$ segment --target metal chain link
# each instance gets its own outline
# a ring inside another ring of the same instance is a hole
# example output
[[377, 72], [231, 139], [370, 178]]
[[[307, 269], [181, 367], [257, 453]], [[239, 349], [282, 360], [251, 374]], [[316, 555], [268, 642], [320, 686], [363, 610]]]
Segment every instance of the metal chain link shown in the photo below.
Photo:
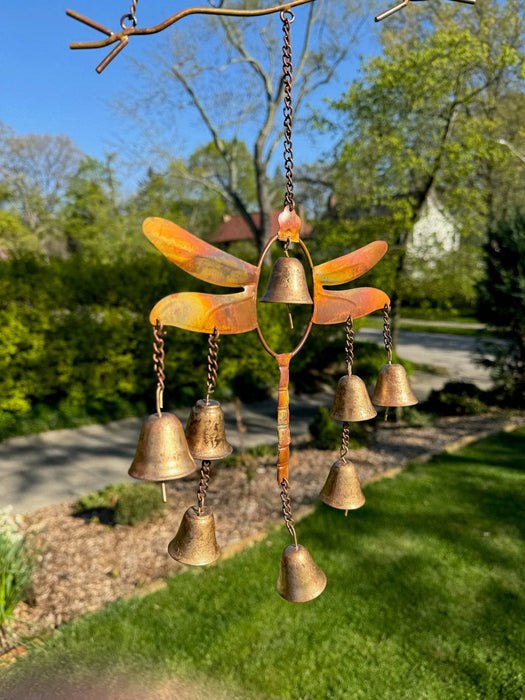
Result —
[[132, 27], [136, 27], [137, 25], [136, 12], [138, 0], [132, 0], [132, 5], [130, 6], [130, 10], [128, 14], [125, 14], [121, 17], [120, 24], [123, 29], [129, 28], [126, 25], [126, 20], [130, 22]]
[[281, 497], [283, 514], [286, 526], [292, 537], [296, 548], [298, 547], [297, 538], [294, 526], [295, 522], [293, 518], [291, 504], [291, 500], [289, 494], [289, 481], [284, 477], [280, 484], [281, 488], [280, 497]]
[[292, 51], [290, 35], [290, 26], [295, 17], [292, 11], [288, 10], [281, 12], [281, 18], [283, 25], [283, 68], [284, 102], [283, 112], [284, 118], [284, 162], [286, 178], [286, 191], [284, 201], [284, 207], [288, 207], [291, 212], [295, 209], [293, 175], [292, 127], [293, 117], [293, 111], [291, 91], [293, 70], [292, 59]]
[[349, 422], [344, 422], [343, 424], [341, 444], [340, 451], [340, 458], [345, 462], [347, 462], [345, 458], [347, 454], [349, 449], [350, 431], [350, 426]]
[[393, 343], [391, 333], [389, 314], [390, 308], [388, 304], [385, 304], [383, 310], [383, 316], [384, 320], [383, 331], [384, 345], [387, 351], [389, 364], [392, 360], [392, 351]]
[[354, 332], [352, 318], [350, 315], [347, 319], [345, 326], [345, 354], [347, 369], [348, 374], [351, 374], [354, 358], [354, 354], [353, 350], [355, 334]]
[[163, 328], [163, 324], [158, 319], [153, 329], [154, 340], [153, 345], [154, 350], [153, 355], [154, 371], [157, 377], [156, 400], [156, 407], [160, 418], [163, 406], [163, 393], [165, 386], [165, 367], [164, 362], [165, 358], [164, 343], [164, 339], [166, 332]]
[[210, 396], [214, 392], [217, 380], [219, 344], [220, 334], [217, 328], [215, 326], [213, 333], [208, 336], [208, 363], [207, 386], [206, 404], [209, 404]]
[[200, 480], [197, 497], [198, 507], [198, 512], [201, 516], [203, 511], [209, 483], [210, 477], [210, 473], [211, 461], [207, 460], [203, 460], [201, 466], [200, 476]]

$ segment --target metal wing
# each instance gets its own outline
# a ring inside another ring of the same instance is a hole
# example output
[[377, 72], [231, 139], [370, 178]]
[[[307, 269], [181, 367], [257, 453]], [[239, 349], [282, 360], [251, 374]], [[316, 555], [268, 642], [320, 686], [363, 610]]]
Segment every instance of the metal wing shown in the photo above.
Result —
[[168, 220], [152, 216], [144, 221], [143, 230], [148, 239], [173, 263], [196, 278], [215, 285], [230, 287], [244, 287], [242, 292], [221, 295], [192, 292], [177, 293], [166, 297], [157, 303], [150, 313], [150, 320], [153, 326], [158, 320], [165, 324], [197, 332], [212, 333], [216, 327], [222, 334], [232, 334], [246, 332], [257, 327], [256, 298], [256, 289], [259, 272], [258, 268], [207, 243]]
[[389, 303], [389, 297], [379, 289], [367, 287], [344, 290], [325, 290], [323, 285], [332, 286], [345, 284], [362, 275], [369, 270], [383, 257], [388, 247], [385, 241], [375, 241], [353, 252], [314, 267], [313, 272], [314, 296], [314, 306], [313, 323], [324, 325], [342, 323], [350, 316], [357, 318], [382, 308]]

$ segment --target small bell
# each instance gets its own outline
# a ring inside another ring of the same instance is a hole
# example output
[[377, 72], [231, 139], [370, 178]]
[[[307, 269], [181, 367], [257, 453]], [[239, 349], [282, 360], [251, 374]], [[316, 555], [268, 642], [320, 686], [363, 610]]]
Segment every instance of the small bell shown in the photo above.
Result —
[[418, 401], [411, 389], [405, 369], [401, 364], [388, 364], [383, 366], [379, 374], [372, 401], [376, 406], [393, 407], [399, 407], [415, 405]]
[[291, 602], [306, 602], [319, 596], [323, 591], [326, 585], [326, 577], [323, 571], [316, 565], [307, 549], [301, 545], [290, 544], [286, 547], [281, 556], [280, 569], [277, 585], [277, 590], [280, 596]]
[[356, 468], [352, 462], [347, 462], [343, 459], [339, 459], [332, 466], [329, 473], [320, 495], [321, 500], [331, 507], [347, 511], [357, 509], [364, 505], [365, 498], [362, 492]]
[[305, 272], [302, 264], [299, 259], [291, 257], [280, 257], [276, 261], [273, 267], [268, 285], [260, 301], [264, 302], [294, 304], [313, 304], [306, 280]]
[[216, 540], [214, 516], [210, 508], [204, 507], [200, 514], [197, 506], [191, 506], [185, 513], [177, 533], [168, 546], [168, 552], [172, 558], [184, 564], [199, 566], [210, 564], [220, 557], [220, 550]]
[[355, 422], [368, 420], [378, 415], [371, 402], [364, 382], [357, 376], [351, 374], [344, 376], [339, 380], [332, 409], [330, 414], [333, 419], [344, 422]]
[[192, 409], [186, 428], [186, 437], [190, 451], [194, 459], [205, 460], [218, 460], [229, 456], [234, 448], [227, 442], [225, 434], [224, 415], [219, 402], [211, 399], [208, 403], [200, 398]]
[[143, 425], [137, 447], [135, 457], [128, 472], [133, 478], [157, 482], [162, 482], [187, 476], [196, 470], [197, 466], [189, 450], [182, 425], [177, 416], [171, 413], [151, 414]]

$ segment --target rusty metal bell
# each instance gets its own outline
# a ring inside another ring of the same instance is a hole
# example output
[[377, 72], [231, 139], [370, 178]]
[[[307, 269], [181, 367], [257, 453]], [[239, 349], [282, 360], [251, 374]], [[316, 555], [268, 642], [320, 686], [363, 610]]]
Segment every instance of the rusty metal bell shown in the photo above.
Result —
[[389, 364], [383, 366], [379, 374], [372, 401], [375, 405], [387, 407], [399, 407], [415, 405], [418, 401], [411, 389], [405, 369], [401, 364]]
[[280, 596], [291, 602], [306, 602], [319, 596], [323, 591], [326, 585], [326, 574], [316, 565], [307, 549], [301, 545], [290, 544], [283, 552], [281, 556], [280, 569], [277, 585], [277, 590]]
[[197, 466], [189, 450], [182, 425], [177, 416], [171, 413], [151, 414], [142, 427], [134, 459], [128, 472], [130, 476], [137, 479], [158, 482], [162, 482], [187, 476], [196, 470]]
[[190, 451], [194, 459], [205, 460], [218, 460], [229, 456], [234, 448], [227, 442], [225, 434], [224, 414], [219, 402], [214, 400], [207, 401], [202, 399], [197, 401], [190, 414], [186, 428], [186, 437]]
[[184, 514], [177, 533], [168, 546], [168, 552], [172, 558], [182, 563], [194, 566], [201, 566], [209, 564], [217, 560], [220, 555], [220, 550], [216, 540], [214, 516], [210, 508], [204, 507], [199, 515], [199, 507], [191, 506]]
[[279, 257], [274, 264], [267, 287], [260, 301], [264, 302], [294, 304], [314, 304], [309, 291], [303, 266], [299, 259], [291, 257]]
[[321, 491], [320, 497], [322, 501], [331, 507], [347, 511], [357, 509], [364, 505], [365, 498], [362, 492], [356, 468], [352, 462], [339, 459], [332, 465], [326, 481]]
[[330, 414], [333, 419], [344, 422], [355, 422], [367, 420], [375, 417], [377, 413], [372, 404], [365, 384], [359, 377], [350, 374], [344, 376], [339, 380], [331, 412]]

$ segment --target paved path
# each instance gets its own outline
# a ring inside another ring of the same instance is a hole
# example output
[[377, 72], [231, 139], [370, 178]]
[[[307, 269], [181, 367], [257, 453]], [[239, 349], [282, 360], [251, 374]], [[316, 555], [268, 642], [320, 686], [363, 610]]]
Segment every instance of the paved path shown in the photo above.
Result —
[[[141, 419], [127, 419], [103, 426], [97, 425], [87, 426], [72, 430], [57, 430], [26, 437], [13, 438], [0, 444], [0, 508], [11, 504], [16, 512], [29, 512], [41, 507], [74, 499], [85, 493], [125, 479], [134, 454], [141, 423]], [[440, 388], [448, 378], [472, 381], [483, 387], [489, 386], [488, 372], [472, 363], [471, 355], [476, 339], [468, 336], [454, 336], [442, 334], [401, 331], [397, 350], [401, 356], [414, 361], [437, 365], [449, 373], [449, 377], [439, 376], [418, 372], [410, 379], [417, 397], [423, 399], [432, 388]], [[274, 400], [268, 400], [252, 406], [242, 405], [242, 418], [247, 430], [244, 434], [245, 447], [276, 442], [275, 412], [276, 404]], [[307, 433], [309, 424], [318, 406], [331, 404], [334, 394], [330, 393], [290, 398], [292, 438]], [[235, 447], [239, 447], [241, 436], [237, 430], [234, 404], [224, 405], [228, 438]], [[360, 329], [357, 338], [382, 342], [381, 330]], [[188, 411], [182, 411], [177, 413], [185, 425]]]

